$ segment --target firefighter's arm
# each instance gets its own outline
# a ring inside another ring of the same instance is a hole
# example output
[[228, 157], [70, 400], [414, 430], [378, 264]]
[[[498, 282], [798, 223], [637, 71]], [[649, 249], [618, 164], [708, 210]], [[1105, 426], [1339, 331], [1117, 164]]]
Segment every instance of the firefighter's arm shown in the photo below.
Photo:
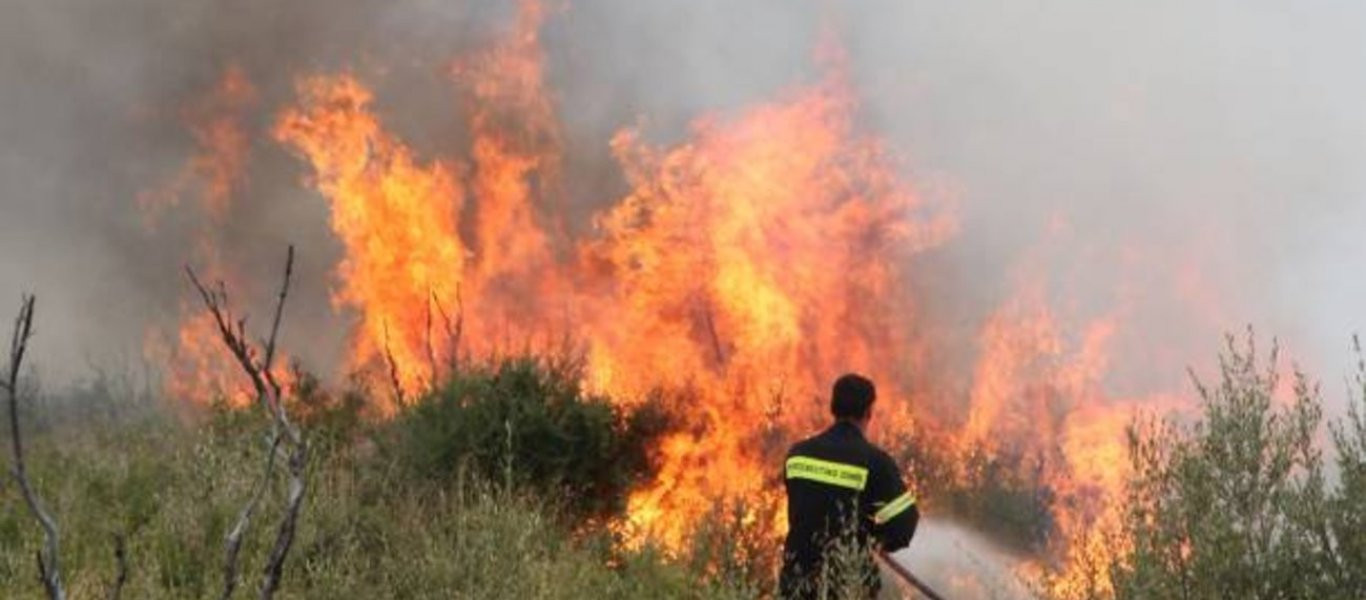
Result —
[[907, 546], [913, 537], [919, 521], [919, 513], [915, 495], [907, 489], [895, 464], [890, 458], [884, 456], [877, 462], [875, 479], [879, 480], [875, 487], [872, 507], [873, 533], [884, 551], [892, 552]]

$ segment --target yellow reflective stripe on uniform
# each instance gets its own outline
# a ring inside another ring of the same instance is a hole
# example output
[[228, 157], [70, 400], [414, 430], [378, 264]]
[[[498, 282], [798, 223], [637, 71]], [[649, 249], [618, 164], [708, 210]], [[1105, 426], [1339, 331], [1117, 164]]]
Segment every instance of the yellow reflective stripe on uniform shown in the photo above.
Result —
[[804, 479], [855, 490], [863, 490], [867, 483], [868, 470], [864, 467], [824, 460], [803, 456], [791, 456], [786, 463], [786, 478], [791, 479]]
[[889, 521], [908, 509], [916, 503], [916, 498], [908, 491], [897, 497], [878, 510], [873, 516], [874, 523], [880, 525]]

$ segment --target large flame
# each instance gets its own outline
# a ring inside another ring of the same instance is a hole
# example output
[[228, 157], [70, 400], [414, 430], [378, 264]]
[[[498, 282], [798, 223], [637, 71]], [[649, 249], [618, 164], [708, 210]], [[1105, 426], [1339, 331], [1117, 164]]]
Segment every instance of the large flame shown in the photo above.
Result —
[[359, 364], [379, 357], [390, 363], [399, 387], [413, 390], [434, 375], [435, 363], [429, 350], [436, 342], [432, 316], [434, 307], [454, 307], [462, 284], [468, 251], [457, 234], [462, 192], [450, 170], [439, 163], [420, 165], [402, 143], [384, 131], [370, 109], [371, 93], [352, 77], [310, 78], [299, 83], [304, 108], [285, 111], [275, 130], [276, 138], [291, 145], [314, 165], [315, 185], [331, 202], [332, 227], [346, 247], [345, 257], [337, 272], [341, 283], [333, 299], [340, 306], [355, 307], [361, 315], [352, 356]]
[[[658, 386], [687, 396], [688, 428], [661, 444], [662, 470], [656, 483], [630, 498], [631, 524], [674, 546], [717, 498], [762, 498], [773, 490], [765, 478], [776, 452], [763, 433], [774, 428], [811, 427], [825, 410], [812, 396], [843, 370], [863, 370], [893, 384], [912, 343], [904, 271], [910, 255], [944, 241], [954, 230], [950, 216], [926, 211], [878, 140], [857, 134], [851, 125], [854, 101], [839, 73], [730, 120], [699, 119], [689, 142], [674, 148], [653, 148], [635, 131], [621, 131], [612, 143], [633, 190], [595, 220], [599, 233], [557, 257], [551, 254], [552, 235], [537, 207], [554, 204], [555, 128], [541, 87], [534, 33], [540, 9], [530, 3], [509, 42], [455, 70], [468, 93], [472, 170], [417, 165], [408, 149], [385, 131], [370, 108], [371, 96], [353, 76], [307, 79], [300, 84], [302, 105], [283, 113], [275, 134], [313, 164], [316, 186], [332, 204], [333, 228], [346, 245], [338, 301], [363, 315], [354, 350], [355, 364], [392, 363], [401, 389], [413, 391], [431, 371], [429, 347], [446, 343], [431, 334], [430, 302], [462, 305], [481, 334], [466, 336], [475, 351], [488, 350], [486, 339], [527, 338], [567, 317], [586, 346], [589, 385], [627, 402]], [[476, 198], [475, 221], [467, 241], [456, 220], [464, 197]]]
[[878, 141], [851, 131], [853, 102], [843, 81], [835, 76], [817, 85], [794, 91], [779, 102], [755, 108], [730, 121], [708, 119], [697, 122], [690, 142], [673, 149], [654, 149], [639, 142], [637, 132], [621, 132], [613, 143], [634, 190], [598, 220], [602, 236], [582, 246], [588, 260], [608, 282], [605, 294], [594, 297], [588, 360], [593, 383], [629, 397], [653, 385], [692, 389], [697, 427], [666, 442], [664, 468], [656, 485], [632, 497], [630, 514], [649, 529], [663, 525], [664, 539], [677, 541], [684, 527], [716, 498], [759, 498], [774, 486], [762, 476], [773, 471], [775, 449], [763, 439], [769, 429], [808, 430], [824, 415], [824, 404], [811, 399], [843, 370], [862, 370], [894, 385], [895, 374], [907, 372], [911, 330], [903, 277], [909, 256], [942, 241], [952, 232], [953, 220], [943, 216], [927, 219], [918, 214], [925, 204], [900, 180]]
[[[343, 256], [335, 270], [334, 307], [356, 317], [347, 367], [382, 380], [392, 392], [372, 407], [382, 417], [435, 382], [454, 359], [519, 347], [546, 349], [568, 335], [583, 351], [589, 386], [627, 404], [658, 390], [674, 398], [687, 423], [657, 447], [661, 468], [656, 479], [630, 496], [623, 531], [681, 549], [691, 528], [722, 499], [771, 506], [778, 497], [776, 466], [786, 443], [822, 425], [829, 382], [844, 371], [860, 371], [875, 377], [883, 391], [876, 422], [885, 430], [927, 432], [958, 448], [1039, 456], [1041, 474], [1060, 497], [1054, 505], [1059, 532], [1069, 539], [1114, 516], [1125, 424], [1134, 401], [1105, 393], [1112, 341], [1123, 326], [1122, 310], [1071, 323], [1053, 311], [1037, 278], [1027, 278], [978, 330], [978, 354], [966, 385], [967, 409], [956, 415], [912, 415], [911, 406], [964, 404], [914, 397], [932, 388], [912, 382], [937, 377], [921, 359], [932, 352], [912, 289], [916, 255], [951, 241], [959, 227], [950, 207], [919, 195], [882, 139], [856, 126], [857, 102], [839, 59], [824, 61], [821, 79], [731, 115], [697, 118], [684, 142], [654, 145], [640, 129], [622, 129], [610, 142], [629, 191], [621, 198], [603, 198], [588, 236], [567, 235], [561, 130], [545, 80], [539, 29], [548, 12], [538, 2], [525, 1], [512, 29], [485, 50], [454, 61], [451, 71], [469, 138], [463, 157], [422, 158], [380, 120], [373, 93], [353, 74], [310, 75], [297, 80], [298, 103], [279, 112], [272, 137], [309, 165], [308, 184], [324, 197]], [[239, 138], [225, 134], [196, 135], [210, 156], [191, 165], [212, 191], [237, 180]], [[227, 204], [211, 191], [204, 200], [212, 215]], [[187, 377], [182, 392], [203, 384]], [[196, 347], [182, 332], [180, 347]]]

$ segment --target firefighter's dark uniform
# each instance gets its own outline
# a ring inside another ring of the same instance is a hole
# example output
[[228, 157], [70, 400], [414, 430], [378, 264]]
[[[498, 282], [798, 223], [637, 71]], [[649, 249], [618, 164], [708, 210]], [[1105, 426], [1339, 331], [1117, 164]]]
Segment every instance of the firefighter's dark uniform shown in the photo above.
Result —
[[[894, 461], [885, 452], [868, 442], [855, 424], [840, 421], [818, 435], [795, 444], [789, 452], [785, 463], [784, 476], [788, 500], [788, 533], [784, 549], [784, 561], [780, 579], [780, 594], [785, 599], [818, 597], [823, 573], [826, 580], [847, 579], [834, 560], [825, 565], [826, 552], [839, 540], [858, 543], [856, 551], [866, 547], [872, 537], [882, 550], [890, 552], [908, 546], [920, 517], [914, 495], [906, 490]], [[869, 597], [875, 596], [880, 586], [876, 565], [868, 552], [864, 549], [856, 555], [854, 568], [859, 570]]]

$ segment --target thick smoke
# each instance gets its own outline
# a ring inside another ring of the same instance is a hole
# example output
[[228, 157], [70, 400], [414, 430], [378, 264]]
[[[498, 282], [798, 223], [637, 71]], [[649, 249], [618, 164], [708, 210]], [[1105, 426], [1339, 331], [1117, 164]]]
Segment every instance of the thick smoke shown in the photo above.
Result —
[[[1132, 391], [1181, 388], [1184, 365], [1211, 359], [1221, 331], [1247, 324], [1284, 339], [1288, 352], [1331, 383], [1345, 371], [1348, 334], [1363, 327], [1356, 263], [1366, 256], [1366, 178], [1352, 164], [1366, 155], [1366, 56], [1360, 52], [1366, 9], [1345, 3], [1250, 4], [1245, 2], [1049, 3], [797, 3], [787, 1], [651, 3], [624, 0], [572, 2], [555, 10], [543, 32], [549, 75], [565, 130], [567, 188], [577, 216], [614, 199], [624, 186], [606, 145], [613, 130], [638, 123], [659, 142], [682, 139], [688, 122], [702, 113], [734, 111], [816, 77], [816, 50], [827, 37], [844, 46], [862, 105], [860, 126], [882, 133], [906, 158], [906, 172], [924, 191], [956, 202], [963, 232], [919, 267], [932, 324], [964, 342], [943, 352], [946, 363], [970, 350], [981, 321], [1024, 281], [1037, 280], [1060, 312], [1078, 320], [1118, 312], [1122, 324], [1116, 344], [1115, 386]], [[498, 33], [516, 8], [510, 3], [268, 1], [187, 3], [167, 0], [10, 0], [0, 9], [0, 300], [16, 302], [21, 289], [39, 293], [41, 330], [36, 357], [44, 375], [59, 380], [82, 375], [88, 363], [136, 359], [147, 325], [175, 314], [187, 292], [181, 271], [206, 223], [191, 192], [149, 231], [135, 198], [172, 180], [195, 149], [181, 113], [232, 65], [239, 65], [258, 90], [259, 102], [244, 120], [253, 137], [245, 182], [226, 221], [213, 228], [225, 260], [239, 271], [246, 300], [262, 307], [286, 242], [299, 244], [303, 274], [288, 325], [300, 355], [324, 372], [335, 365], [348, 317], [328, 310], [329, 273], [338, 255], [321, 199], [299, 183], [304, 168], [264, 134], [279, 108], [292, 100], [295, 75], [348, 69], [376, 88], [379, 110], [401, 136], [429, 158], [457, 151], [464, 137], [448, 68], [453, 57]]]

